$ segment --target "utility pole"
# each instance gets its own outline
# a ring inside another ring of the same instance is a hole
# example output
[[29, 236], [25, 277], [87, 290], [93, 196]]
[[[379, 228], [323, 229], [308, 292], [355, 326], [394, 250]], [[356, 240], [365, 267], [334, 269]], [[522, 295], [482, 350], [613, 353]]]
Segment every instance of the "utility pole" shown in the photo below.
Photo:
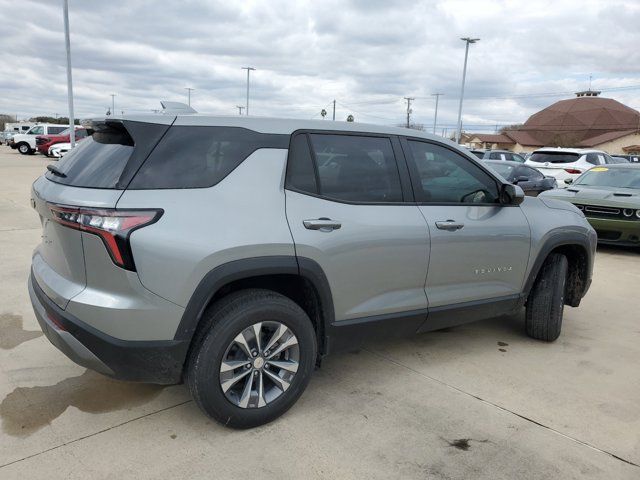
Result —
[[185, 88], [188, 92], [188, 106], [190, 106], [191, 91], [196, 90], [193, 88], [189, 87], [185, 87]]
[[404, 97], [404, 98], [407, 102], [407, 113], [406, 128], [409, 128], [410, 126], [410, 115], [412, 112], [411, 107], [410, 109], [411, 103], [412, 100], [413, 102], [414, 98], [408, 97]]
[[71, 62], [70, 43], [69, 14], [68, 16], [68, 0], [64, 0], [63, 7], [63, 11], [65, 34], [66, 57], [67, 61], [67, 77], [68, 99], [69, 120], [70, 132], [70, 142], [72, 149], [75, 145], [75, 125], [74, 112], [73, 99], [72, 76]]
[[113, 115], [117, 114], [115, 112], [115, 98], [116, 94], [112, 94], [110, 95], [112, 100], [111, 114]]
[[242, 114], [242, 110], [246, 107], [238, 105], [235, 107], [237, 107], [239, 111], [239, 115], [241, 116]]
[[437, 121], [438, 110], [439, 96], [445, 95], [441, 93], [434, 93], [436, 94], [431, 94], [431, 95], [436, 97], [435, 110], [434, 116], [433, 133], [434, 134], [436, 133], [436, 129]]
[[456, 143], [459, 143], [461, 135], [462, 125], [462, 110], [464, 94], [466, 75], [469, 46], [469, 45], [475, 43], [481, 39], [478, 38], [465, 37], [460, 39], [466, 42], [462, 81], [460, 98], [459, 105], [457, 126], [456, 139]]
[[334, 98], [333, 103], [333, 113], [332, 120], [335, 121], [336, 104], [336, 100]]
[[242, 69], [246, 69], [247, 71], [246, 95], [246, 106], [245, 115], [249, 116], [249, 89], [250, 75], [250, 71], [255, 70], [255, 68], [251, 67], [242, 67]]

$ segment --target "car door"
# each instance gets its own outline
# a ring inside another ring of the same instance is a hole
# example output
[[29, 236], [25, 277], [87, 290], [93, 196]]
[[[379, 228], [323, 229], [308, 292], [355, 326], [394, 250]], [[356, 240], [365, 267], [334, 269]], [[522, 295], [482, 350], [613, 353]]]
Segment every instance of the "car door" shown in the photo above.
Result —
[[513, 300], [518, 297], [522, 289], [530, 248], [530, 231], [527, 219], [519, 207], [514, 205], [502, 205], [499, 201], [499, 182], [495, 176], [475, 162], [448, 146], [416, 139], [405, 139], [402, 143], [407, 159], [417, 201], [428, 225], [431, 240], [430, 257], [425, 288], [430, 310], [491, 301]]
[[300, 263], [307, 258], [318, 264], [327, 278], [333, 299], [336, 322], [402, 312], [422, 311], [425, 319], [427, 303], [424, 288], [429, 252], [429, 238], [427, 226], [417, 206], [408, 196], [411, 188], [405, 163], [396, 161], [401, 155], [398, 139], [382, 135], [344, 134], [333, 132], [298, 132], [292, 138], [288, 159], [285, 187], [287, 217]]

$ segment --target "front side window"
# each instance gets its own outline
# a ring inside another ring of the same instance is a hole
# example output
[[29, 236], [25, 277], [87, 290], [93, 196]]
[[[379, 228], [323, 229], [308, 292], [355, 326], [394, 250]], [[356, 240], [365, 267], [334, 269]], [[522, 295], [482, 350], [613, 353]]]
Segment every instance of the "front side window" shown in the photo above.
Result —
[[543, 174], [537, 170], [532, 168], [523, 166], [522, 168], [521, 166], [521, 175], [529, 178], [529, 180], [539, 180], [545, 177], [544, 176]]
[[351, 202], [372, 202], [376, 203], [399, 202], [403, 200], [398, 169], [390, 138], [349, 135], [321, 134], [309, 134], [319, 181], [318, 190], [320, 195], [333, 199]]
[[419, 202], [434, 203], [497, 203], [499, 198], [498, 186], [496, 180], [469, 160], [455, 152], [442, 146], [425, 142], [408, 140], [413, 159], [414, 175], [417, 175], [417, 181], [414, 181], [414, 191]]
[[37, 127], [34, 127], [30, 130], [27, 133], [31, 135], [40, 135], [44, 133], [44, 127], [40, 126], [35, 126]]

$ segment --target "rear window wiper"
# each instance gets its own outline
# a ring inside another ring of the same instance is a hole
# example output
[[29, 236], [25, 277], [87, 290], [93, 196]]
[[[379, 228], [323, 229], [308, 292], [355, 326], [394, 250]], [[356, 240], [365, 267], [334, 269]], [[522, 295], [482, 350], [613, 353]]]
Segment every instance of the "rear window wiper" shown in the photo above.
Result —
[[47, 170], [53, 174], [62, 178], [66, 178], [68, 176], [67, 175], [59, 170], [53, 165], [49, 164], [48, 166], [47, 164]]

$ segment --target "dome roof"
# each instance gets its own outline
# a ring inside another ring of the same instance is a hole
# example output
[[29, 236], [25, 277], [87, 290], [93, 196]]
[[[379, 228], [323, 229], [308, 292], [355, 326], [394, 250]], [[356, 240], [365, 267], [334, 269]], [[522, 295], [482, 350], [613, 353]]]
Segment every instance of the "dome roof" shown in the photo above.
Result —
[[640, 129], [640, 112], [624, 105], [616, 100], [594, 96], [582, 96], [559, 101], [531, 116], [518, 130], [527, 132], [544, 144], [550, 143], [562, 137], [563, 143], [578, 143], [590, 138], [612, 132], [635, 130]]

